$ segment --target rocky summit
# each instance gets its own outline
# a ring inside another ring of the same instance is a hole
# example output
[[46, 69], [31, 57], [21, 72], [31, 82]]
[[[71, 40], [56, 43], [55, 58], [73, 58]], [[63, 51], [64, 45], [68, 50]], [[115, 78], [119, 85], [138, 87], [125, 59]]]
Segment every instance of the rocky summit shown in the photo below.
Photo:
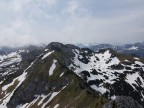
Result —
[[76, 46], [68, 44], [65, 45], [57, 42], [53, 42], [44, 48], [24, 49], [20, 49], [6, 53], [2, 53], [0, 56], [0, 108], [143, 108], [144, 106], [144, 59], [139, 57], [135, 57], [130, 55], [125, 55], [121, 53], [118, 53], [111, 49], [103, 49], [95, 52], [87, 48], [80, 48]]

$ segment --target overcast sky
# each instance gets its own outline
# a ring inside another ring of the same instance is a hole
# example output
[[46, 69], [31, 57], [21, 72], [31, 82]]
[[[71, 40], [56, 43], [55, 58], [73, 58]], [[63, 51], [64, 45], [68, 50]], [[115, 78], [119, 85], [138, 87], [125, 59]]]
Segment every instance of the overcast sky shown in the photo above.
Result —
[[138, 41], [144, 41], [144, 0], [0, 0], [0, 46], [21, 46], [29, 44], [33, 44], [46, 43], [50, 42], [55, 41], [70, 43], [108, 43], [117, 44], [132, 43]]

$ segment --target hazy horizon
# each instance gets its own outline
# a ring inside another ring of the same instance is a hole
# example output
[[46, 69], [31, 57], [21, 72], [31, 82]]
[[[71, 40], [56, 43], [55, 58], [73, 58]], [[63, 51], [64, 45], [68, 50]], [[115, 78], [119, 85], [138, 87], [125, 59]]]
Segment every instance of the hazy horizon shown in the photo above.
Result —
[[[127, 43], [119, 44], [105, 43], [73, 43], [67, 42], [69, 43], [65, 42], [60, 42], [58, 43], [66, 44], [70, 44], [78, 46], [84, 46], [85, 47], [93, 45], [91, 46], [95, 45], [106, 44], [108, 44], [116, 46], [122, 46], [128, 44], [133, 44], [131, 45], [142, 42], [143, 44], [144, 42], [144, 41], [137, 41], [139, 42]], [[33, 44], [28, 44], [19, 46], [13, 45], [9, 46], [11, 45], [0, 46], [0, 50], [2, 48], [15, 48], [13, 49], [17, 48], [15, 49], [19, 48], [17, 49], [21, 48], [19, 49], [24, 48], [26, 48], [31, 46], [36, 47], [41, 47], [46, 46], [51, 43], [53, 42], [47, 42], [49, 43], [45, 43]], [[59, 42], [57, 41], [52, 41], [55, 42]]]
[[143, 22], [144, 14], [144, 0], [125, 0], [117, 1], [113, 0], [105, 1], [94, 0], [90, 1], [86, 0], [31, 0], [0, 0], [0, 22], [1, 20], [0, 29], [0, 47], [5, 46], [19, 47], [27, 45], [39, 45], [43, 43], [47, 44], [54, 41], [73, 44], [80, 43], [84, 44], [93, 43], [107, 43], [111, 44], [118, 45], [133, 43], [140, 41], [144, 41], [144, 20]]

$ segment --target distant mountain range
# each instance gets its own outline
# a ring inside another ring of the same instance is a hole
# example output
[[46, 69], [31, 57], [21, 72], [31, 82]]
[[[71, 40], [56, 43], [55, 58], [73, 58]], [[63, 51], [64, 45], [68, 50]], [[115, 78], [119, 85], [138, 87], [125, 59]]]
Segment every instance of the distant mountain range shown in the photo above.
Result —
[[126, 54], [131, 55], [142, 57], [144, 57], [144, 42], [136, 42], [138, 43], [131, 44], [127, 44], [119, 46], [108, 44], [94, 44], [86, 45], [86, 46], [82, 44], [78, 44], [78, 46], [83, 48], [86, 47], [92, 49], [93, 51], [97, 51], [101, 49], [105, 49], [109, 48], [114, 50], [118, 52]]

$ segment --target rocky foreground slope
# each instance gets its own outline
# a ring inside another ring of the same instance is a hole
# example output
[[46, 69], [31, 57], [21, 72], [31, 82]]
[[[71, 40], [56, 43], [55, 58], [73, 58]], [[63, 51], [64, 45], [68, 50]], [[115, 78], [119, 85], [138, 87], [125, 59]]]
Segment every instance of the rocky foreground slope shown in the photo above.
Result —
[[[142, 108], [144, 105], [144, 59], [126, 55], [120, 54], [110, 49], [105, 50], [101, 50], [98, 52], [93, 52], [92, 50], [85, 48], [81, 49], [73, 45], [64, 45], [58, 42], [54, 42], [49, 44], [46, 48], [41, 50], [37, 49], [29, 51], [20, 51], [12, 52], [6, 55], [1, 55], [0, 58], [0, 108], [64, 108], [122, 108], [132, 105], [132, 106], [128, 108]], [[123, 106], [126, 102], [127, 104]]]

